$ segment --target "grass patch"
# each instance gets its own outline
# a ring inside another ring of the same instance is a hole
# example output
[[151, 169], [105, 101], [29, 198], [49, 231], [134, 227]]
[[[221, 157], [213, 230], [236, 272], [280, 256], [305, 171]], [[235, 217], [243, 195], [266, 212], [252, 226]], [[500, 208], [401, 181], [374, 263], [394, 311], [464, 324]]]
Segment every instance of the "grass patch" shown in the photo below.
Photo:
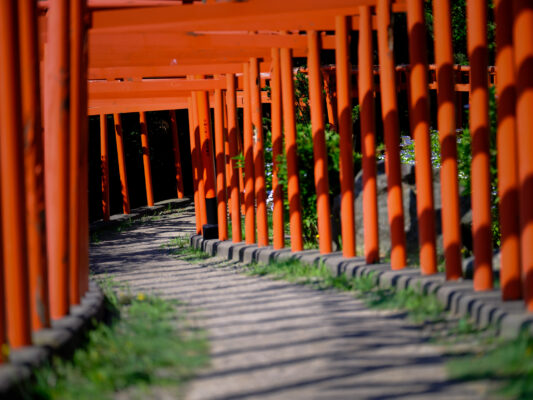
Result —
[[190, 246], [190, 239], [185, 236], [179, 236], [172, 239], [166, 244], [162, 245], [163, 248], [169, 249], [172, 254], [179, 257], [179, 258], [189, 262], [198, 262], [206, 259], [210, 257], [210, 255], [200, 250]]
[[99, 235], [97, 232], [93, 232], [91, 235], [90, 239], [90, 243], [93, 244], [97, 244], [101, 242]]
[[447, 365], [450, 374], [453, 378], [463, 380], [488, 380], [501, 383], [498, 393], [506, 397], [523, 400], [533, 399], [533, 337], [524, 332], [520, 337], [514, 340], [497, 342], [487, 349], [482, 349], [472, 355], [449, 361]]
[[[448, 316], [444, 308], [434, 295], [423, 294], [421, 290], [408, 289], [400, 290], [393, 288], [384, 289], [377, 287], [375, 277], [371, 275], [357, 278], [350, 278], [346, 276], [334, 276], [325, 265], [309, 266], [294, 259], [263, 264], [254, 264], [247, 266], [248, 272], [253, 275], [266, 276], [312, 286], [318, 289], [333, 289], [354, 292], [355, 296], [362, 299], [368, 306], [381, 309], [403, 310], [415, 323], [427, 323], [439, 332], [433, 332], [437, 343], [450, 345], [465, 344], [461, 358], [455, 357], [446, 362], [450, 377], [459, 380], [480, 380], [498, 383], [497, 393], [507, 398], [526, 400], [533, 400], [533, 337], [524, 334], [516, 340], [503, 342], [495, 338], [493, 330], [480, 331], [465, 317], [455, 320], [447, 320]], [[466, 350], [468, 355], [464, 356]]]
[[[506, 398], [519, 399], [533, 399], [533, 338], [524, 334], [518, 340], [504, 342], [496, 338], [494, 328], [478, 330], [467, 317], [457, 319], [447, 314], [444, 308], [434, 295], [423, 294], [421, 290], [410, 289], [400, 290], [393, 288], [384, 289], [377, 287], [375, 275], [371, 275], [355, 278], [333, 275], [324, 263], [312, 267], [297, 260], [275, 261], [268, 264], [253, 263], [244, 267], [248, 274], [286, 280], [293, 283], [309, 285], [318, 290], [334, 289], [353, 293], [357, 297], [363, 300], [368, 306], [380, 309], [391, 309], [403, 311], [416, 323], [424, 323], [424, 329], [429, 331], [432, 341], [441, 346], [449, 347], [447, 366], [451, 378], [459, 380], [483, 380], [497, 384], [496, 392]], [[190, 248], [188, 238], [174, 238], [169, 245], [178, 248], [184, 254], [194, 254], [204, 259], [209, 257], [206, 253]]]
[[133, 218], [129, 218], [127, 219], [122, 221], [111, 231], [117, 232], [121, 232], [125, 231], [129, 229], [133, 226], [135, 221], [134, 220]]
[[398, 290], [394, 288], [384, 289], [377, 287], [375, 279], [372, 275], [361, 277], [334, 276], [328, 268], [322, 263], [316, 266], [311, 266], [296, 260], [275, 261], [268, 264], [252, 264], [247, 267], [249, 274], [263, 276], [267, 275], [278, 279], [282, 279], [297, 283], [311, 285], [319, 290], [334, 289], [345, 291], [352, 291], [368, 305], [376, 308], [402, 310], [407, 312], [411, 319], [416, 322], [437, 321], [443, 318], [444, 309], [435, 296], [423, 293], [414, 289]]
[[35, 372], [35, 385], [24, 389], [23, 397], [30, 399], [112, 399], [116, 393], [123, 391], [149, 393], [150, 386], [157, 385], [178, 393], [181, 384], [192, 376], [196, 370], [207, 362], [207, 343], [203, 335], [193, 335], [185, 329], [183, 317], [178, 314], [176, 307], [177, 303], [141, 293], [133, 295], [123, 288], [116, 291], [110, 290], [111, 285], [104, 284], [108, 306], [115, 315], [112, 323], [108, 325], [101, 323], [88, 333], [88, 339], [85, 347], [76, 351], [71, 360], [54, 359], [50, 365]]
[[[447, 366], [451, 378], [459, 380], [478, 380], [489, 381], [498, 385], [497, 394], [514, 399], [533, 399], [533, 337], [525, 335], [516, 340], [503, 342], [495, 337], [495, 332], [493, 328], [478, 330], [467, 317], [455, 319], [447, 314], [444, 308], [434, 295], [423, 294], [421, 290], [410, 289], [400, 290], [393, 288], [384, 289], [377, 287], [375, 276], [371, 275], [355, 278], [333, 275], [324, 263], [312, 267], [297, 260], [274, 261], [268, 264], [254, 263], [243, 267], [248, 274], [285, 280], [293, 283], [309, 285], [318, 290], [334, 289], [353, 293], [357, 297], [363, 300], [368, 306], [380, 309], [390, 309], [404, 311], [415, 323], [424, 323], [424, 329], [429, 331], [433, 342], [439, 345], [449, 347]], [[184, 254], [194, 254], [202, 259], [209, 258], [207, 254], [191, 248], [187, 238], [174, 238], [170, 245], [179, 249]]]

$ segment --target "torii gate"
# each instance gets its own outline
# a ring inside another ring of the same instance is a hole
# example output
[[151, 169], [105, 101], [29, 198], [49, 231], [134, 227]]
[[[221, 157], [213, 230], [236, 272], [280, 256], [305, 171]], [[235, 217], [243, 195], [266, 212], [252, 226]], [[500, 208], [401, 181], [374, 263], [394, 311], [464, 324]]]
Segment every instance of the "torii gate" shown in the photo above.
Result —
[[[406, 262], [398, 137], [397, 85], [390, 25], [391, 12], [407, 12], [410, 62], [409, 82], [411, 127], [416, 144], [416, 176], [421, 272], [428, 275], [437, 272], [429, 137], [428, 86], [423, 0], [392, 1], [388, 0], [253, 0], [238, 2], [169, 5], [172, 1], [90, 1], [87, 13], [85, 2], [61, 0], [43, 2], [11, 1], [0, 2], [0, 135], [3, 277], [9, 283], [0, 297], [6, 305], [5, 327], [12, 348], [31, 344], [31, 331], [48, 326], [51, 320], [68, 315], [70, 305], [78, 304], [88, 285], [87, 172], [87, 109], [118, 114], [127, 110], [146, 112], [153, 98], [161, 109], [189, 108], [196, 187], [195, 202], [198, 228], [207, 233], [218, 222], [218, 237], [227, 238], [224, 171], [229, 170], [233, 240], [240, 241], [239, 179], [233, 160], [231, 169], [224, 164], [225, 150], [233, 158], [238, 152], [236, 89], [243, 88], [245, 176], [245, 242], [266, 246], [269, 242], [267, 221], [261, 124], [260, 61], [270, 70], [273, 154], [281, 154], [283, 122], [288, 171], [288, 190], [292, 251], [302, 250], [294, 105], [292, 56], [307, 56], [313, 132], [320, 252], [330, 253], [329, 207], [319, 53], [321, 44], [336, 51], [338, 129], [340, 137], [340, 169], [343, 257], [355, 257], [351, 101], [351, 69], [349, 63], [349, 32], [359, 29], [358, 96], [360, 100], [363, 152], [365, 227], [365, 256], [368, 263], [378, 258], [373, 95], [372, 29], [377, 29], [380, 87], [387, 159], [388, 203], [392, 269], [404, 268]], [[533, 44], [518, 38], [533, 36], [533, 6], [527, 0], [497, 1], [495, 9], [498, 23], [497, 91], [503, 100], [499, 102], [499, 149], [502, 246], [502, 295], [505, 300], [523, 297], [529, 310], [533, 310], [533, 207], [533, 165], [530, 154], [533, 144], [533, 66]], [[492, 289], [489, 151], [488, 141], [486, 1], [468, 0], [468, 28], [471, 68], [472, 196], [475, 263], [474, 289]], [[443, 232], [446, 251], [446, 278], [460, 278], [460, 246], [454, 104], [453, 65], [449, 0], [434, 0], [439, 129], [442, 149]], [[282, 193], [274, 175], [273, 247], [283, 247]], [[208, 101], [215, 104], [216, 169], [214, 163]], [[40, 139], [41, 117], [40, 81], [43, 85], [44, 149]], [[224, 137], [224, 89], [227, 109], [227, 144]], [[319, 31], [335, 31], [335, 35], [320, 37]], [[22, 140], [22, 125], [26, 133], [26, 148]], [[46, 209], [46, 232], [41, 217]]]

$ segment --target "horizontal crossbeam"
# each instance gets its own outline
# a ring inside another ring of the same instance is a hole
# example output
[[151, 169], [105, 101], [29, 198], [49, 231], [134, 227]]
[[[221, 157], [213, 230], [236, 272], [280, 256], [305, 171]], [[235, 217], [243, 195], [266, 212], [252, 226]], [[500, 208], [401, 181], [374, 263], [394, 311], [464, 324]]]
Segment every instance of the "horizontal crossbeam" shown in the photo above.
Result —
[[[284, 15], [300, 16], [292, 21], [296, 26], [299, 18], [307, 19], [311, 15], [320, 16], [324, 19], [338, 15], [358, 15], [360, 6], [366, 5], [371, 6], [376, 5], [376, 0], [290, 0], [249, 0], [244, 2], [236, 1], [196, 5], [185, 7], [181, 6], [155, 7], [115, 10], [105, 10], [93, 12], [92, 25], [93, 29], [103, 29], [116, 30], [127, 29], [136, 30], [140, 28], [149, 29], [151, 25], [162, 27], [169, 25], [185, 30], [250, 29], [251, 25], [258, 29], [278, 30], [270, 22], [266, 28], [257, 28], [257, 24], [272, 18], [277, 19]], [[394, 1], [394, 11], [405, 11], [405, 1]]]

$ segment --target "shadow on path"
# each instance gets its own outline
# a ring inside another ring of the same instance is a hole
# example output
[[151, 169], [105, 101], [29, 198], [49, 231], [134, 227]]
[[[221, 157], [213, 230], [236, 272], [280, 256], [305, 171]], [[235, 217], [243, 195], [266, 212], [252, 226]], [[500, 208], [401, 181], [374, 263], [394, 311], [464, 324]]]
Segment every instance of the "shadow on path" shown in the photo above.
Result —
[[234, 263], [215, 258], [204, 260], [197, 264], [188, 262], [170, 254], [164, 245], [175, 236], [193, 234], [195, 229], [191, 207], [176, 214], [171, 214], [121, 232], [110, 232], [91, 248], [91, 261], [93, 274], [109, 274], [114, 280], [128, 283], [133, 291], [154, 292], [162, 296], [183, 301], [193, 323], [207, 330], [211, 346], [211, 365], [192, 381], [186, 395], [186, 400], [205, 399], [477, 399], [486, 398], [485, 385], [478, 383], [461, 383], [448, 380], [439, 348], [428, 343], [421, 330], [406, 321], [403, 313], [371, 310], [349, 294], [332, 291], [318, 291], [309, 287], [240, 274]]

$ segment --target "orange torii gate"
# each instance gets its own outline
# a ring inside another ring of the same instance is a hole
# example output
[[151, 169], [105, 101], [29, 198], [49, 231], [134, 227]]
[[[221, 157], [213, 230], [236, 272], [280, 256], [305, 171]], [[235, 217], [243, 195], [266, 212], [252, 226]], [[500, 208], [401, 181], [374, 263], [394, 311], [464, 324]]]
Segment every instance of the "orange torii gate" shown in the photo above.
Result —
[[[355, 257], [351, 105], [352, 101], [349, 32], [359, 29], [358, 95], [361, 108], [364, 191], [365, 259], [370, 263], [378, 260], [372, 46], [372, 30], [377, 29], [382, 117], [384, 124], [392, 269], [405, 268], [406, 258], [400, 171], [397, 90], [390, 12], [407, 12], [409, 41], [409, 113], [412, 133], [416, 143], [416, 177], [421, 273], [436, 273], [436, 260], [428, 101], [428, 64], [425, 52], [425, 25], [422, 0], [351, 0], [311, 1], [251, 0], [243, 2], [168, 5], [170, 1], [89, 1], [63, 1], [0, 1], [0, 135], [2, 234], [2, 279], [10, 285], [0, 285], [0, 301], [5, 305], [6, 315], [0, 314], [0, 341], [16, 348], [31, 344], [31, 333], [68, 314], [71, 306], [79, 303], [88, 287], [87, 110], [115, 114], [116, 133], [120, 136], [119, 112], [130, 109], [144, 114], [152, 100], [162, 109], [188, 108], [194, 181], [197, 230], [227, 239], [225, 183], [230, 182], [233, 241], [240, 241], [240, 185], [234, 158], [239, 152], [239, 129], [236, 116], [238, 88], [243, 87], [245, 178], [245, 242], [268, 245], [261, 121], [260, 60], [270, 67], [273, 155], [281, 154], [284, 136], [288, 167], [288, 190], [292, 251], [302, 250], [292, 64], [293, 56], [307, 56], [314, 148], [320, 252], [331, 252], [322, 88], [323, 78], [319, 60], [320, 45], [335, 49], [338, 128], [341, 142], [340, 169], [343, 257]], [[507, 300], [523, 297], [528, 310], [533, 310], [533, 208], [533, 162], [529, 156], [533, 147], [533, 73], [531, 63], [533, 44], [519, 39], [533, 36], [533, 5], [526, 0], [497, 1], [495, 7], [498, 46], [497, 57], [499, 191], [502, 234], [502, 297]], [[475, 265], [474, 290], [492, 289], [486, 12], [486, 1], [468, 0], [468, 34], [470, 66], [470, 129], [472, 136], [472, 198]], [[439, 133], [442, 151], [441, 190], [443, 198], [443, 227], [447, 279], [458, 279], [461, 275], [452, 43], [449, 0], [434, 0]], [[274, 172], [273, 247], [284, 247], [281, 187]], [[214, 139], [210, 129], [209, 102], [215, 105]], [[126, 170], [122, 168], [123, 196], [127, 198]], [[268, 31], [254, 39], [241, 31]], [[320, 38], [318, 31], [335, 31], [335, 36]], [[83, 47], [87, 34], [98, 46]], [[40, 137], [42, 108], [45, 131], [43, 142]], [[225, 32], [227, 41], [218, 39], [216, 31]], [[30, 127], [23, 143], [21, 127]], [[40, 217], [46, 209], [46, 231]], [[43, 101], [36, 95], [44, 84]], [[231, 156], [231, 169], [227, 164], [225, 151]]]

